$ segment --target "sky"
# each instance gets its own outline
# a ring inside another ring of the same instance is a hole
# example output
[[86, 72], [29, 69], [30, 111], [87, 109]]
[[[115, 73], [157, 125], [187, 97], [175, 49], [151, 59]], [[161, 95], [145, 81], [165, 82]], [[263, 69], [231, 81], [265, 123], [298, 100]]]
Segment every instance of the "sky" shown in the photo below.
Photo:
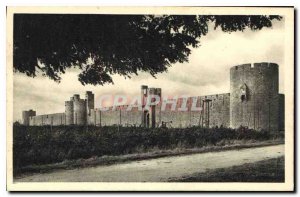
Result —
[[280, 93], [284, 93], [284, 60], [285, 56], [284, 49], [284, 37], [285, 33], [284, 20], [280, 21], [275, 21], [272, 28], [265, 28], [259, 31], [255, 31], [247, 30], [243, 32], [224, 33], [220, 29], [214, 30], [211, 26], [207, 35], [201, 38], [199, 48], [193, 49], [188, 62], [184, 63], [178, 63], [169, 68], [167, 72], [159, 74], [154, 79], [149, 73], [141, 73], [137, 76], [133, 75], [131, 79], [126, 79], [118, 75], [113, 75], [114, 85], [110, 84], [102, 86], [82, 85], [78, 80], [78, 75], [80, 71], [71, 69], [64, 74], [60, 83], [55, 82], [45, 77], [39, 76], [32, 78], [20, 73], [14, 73], [14, 80], [13, 103], [14, 107], [13, 116], [14, 121], [21, 120], [22, 112], [24, 110], [32, 109], [36, 111], [37, 115], [53, 113], [64, 112], [64, 101], [69, 100], [73, 94], [80, 94], [81, 98], [84, 98], [85, 91], [93, 91], [96, 100], [98, 96], [110, 94], [115, 95], [127, 95], [130, 97], [135, 96], [140, 94], [140, 86], [145, 85], [162, 88], [162, 95], [182, 95], [197, 96], [224, 93], [229, 93], [229, 69], [233, 66], [246, 63], [265, 62], [273, 62], [279, 64], [279, 89]]

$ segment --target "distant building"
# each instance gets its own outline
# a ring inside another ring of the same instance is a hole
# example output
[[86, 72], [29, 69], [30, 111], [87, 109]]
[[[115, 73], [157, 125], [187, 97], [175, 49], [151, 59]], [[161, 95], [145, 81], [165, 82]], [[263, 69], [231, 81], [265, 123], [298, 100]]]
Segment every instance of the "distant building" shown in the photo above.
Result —
[[[127, 106], [110, 107], [107, 111], [103, 111], [94, 107], [94, 94], [87, 90], [85, 99], [80, 99], [80, 95], [76, 94], [65, 102], [65, 112], [61, 113], [41, 115], [37, 115], [34, 110], [23, 111], [23, 125], [91, 125], [104, 126], [113, 125], [134, 126], [157, 127], [163, 123], [169, 122], [174, 127], [188, 127], [192, 126], [215, 127], [226, 127], [237, 128], [242, 126], [258, 130], [262, 129], [275, 132], [284, 130], [284, 95], [278, 92], [278, 86], [279, 82], [278, 78], [278, 65], [274, 63], [256, 63], [235, 66], [230, 69], [230, 93], [182, 98], [175, 100], [177, 109], [186, 101], [187, 106], [187, 111], [172, 110], [171, 100], [165, 105], [166, 109], [161, 111], [162, 103], [153, 106], [149, 109], [144, 108], [146, 103], [142, 102], [142, 111], [134, 107], [131, 111], [127, 111]], [[162, 98], [162, 90], [159, 88], [149, 88], [144, 85], [141, 88], [141, 96], [143, 102], [150, 95], [156, 95]], [[197, 100], [196, 107], [201, 107], [202, 111], [192, 111], [193, 100]]]
[[34, 116], [36, 116], [36, 112], [31, 109], [27, 111], [23, 111], [22, 114], [22, 124], [25, 125], [29, 125], [30, 123], [30, 118]]

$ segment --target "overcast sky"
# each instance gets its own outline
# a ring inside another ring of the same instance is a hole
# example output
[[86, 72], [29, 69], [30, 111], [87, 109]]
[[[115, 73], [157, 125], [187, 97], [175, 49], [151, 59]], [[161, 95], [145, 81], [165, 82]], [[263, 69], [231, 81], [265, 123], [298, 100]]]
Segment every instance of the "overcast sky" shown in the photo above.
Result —
[[200, 38], [201, 45], [198, 49], [193, 49], [188, 63], [179, 64], [174, 64], [167, 73], [159, 74], [156, 79], [146, 73], [142, 73], [129, 79], [118, 76], [113, 77], [115, 85], [93, 86], [82, 86], [77, 77], [78, 71], [72, 70], [63, 75], [61, 83], [57, 83], [47, 78], [43, 77], [30, 78], [22, 74], [14, 73], [14, 121], [21, 120], [21, 112], [24, 110], [33, 109], [37, 111], [37, 114], [64, 112], [64, 101], [69, 99], [73, 94], [78, 93], [84, 98], [84, 93], [89, 90], [93, 91], [96, 97], [105, 94], [125, 94], [131, 96], [140, 94], [140, 86], [144, 84], [153, 87], [161, 87], [163, 95], [183, 95], [197, 96], [211, 94], [225, 93], [229, 92], [229, 70], [232, 66], [246, 63], [263, 62], [273, 62], [279, 64], [280, 92], [284, 93], [283, 75], [284, 69], [284, 37], [285, 33], [284, 25], [284, 21], [276, 22], [272, 28], [265, 28], [260, 31], [252, 31], [248, 30], [243, 32], [225, 33], [220, 30], [213, 30], [211, 27], [207, 36]]

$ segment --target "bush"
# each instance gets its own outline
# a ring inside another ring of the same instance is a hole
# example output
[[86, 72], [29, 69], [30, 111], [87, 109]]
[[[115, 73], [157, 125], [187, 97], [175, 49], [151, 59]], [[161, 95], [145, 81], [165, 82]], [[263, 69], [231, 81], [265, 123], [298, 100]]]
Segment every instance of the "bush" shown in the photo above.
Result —
[[81, 158], [89, 158], [94, 156], [113, 155], [119, 155], [132, 153], [145, 152], [155, 149], [193, 148], [211, 145], [224, 145], [225, 141], [240, 140], [266, 140], [272, 137], [268, 132], [259, 132], [252, 130], [236, 130], [228, 128], [212, 128], [210, 129], [197, 127], [185, 128], [181, 129], [177, 128], [166, 129], [162, 128], [157, 128], [153, 129], [138, 127], [127, 127], [107, 126], [103, 127], [85, 126], [29, 126], [24, 126], [15, 124], [13, 128], [13, 147], [14, 169], [24, 166], [34, 164], [43, 164], [52, 163]]

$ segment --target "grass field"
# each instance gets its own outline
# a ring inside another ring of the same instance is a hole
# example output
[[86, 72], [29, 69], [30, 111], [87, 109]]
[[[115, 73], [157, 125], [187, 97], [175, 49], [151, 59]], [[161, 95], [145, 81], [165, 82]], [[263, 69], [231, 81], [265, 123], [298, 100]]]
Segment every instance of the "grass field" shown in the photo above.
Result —
[[284, 182], [284, 157], [278, 157], [280, 158], [271, 159], [258, 162], [254, 163], [247, 163], [243, 165], [239, 166], [235, 166], [228, 168], [223, 168], [215, 170], [210, 170], [206, 172], [202, 173], [195, 174], [191, 176], [187, 177], [182, 177], [181, 179], [171, 180], [168, 181], [172, 182], [230, 182]]

